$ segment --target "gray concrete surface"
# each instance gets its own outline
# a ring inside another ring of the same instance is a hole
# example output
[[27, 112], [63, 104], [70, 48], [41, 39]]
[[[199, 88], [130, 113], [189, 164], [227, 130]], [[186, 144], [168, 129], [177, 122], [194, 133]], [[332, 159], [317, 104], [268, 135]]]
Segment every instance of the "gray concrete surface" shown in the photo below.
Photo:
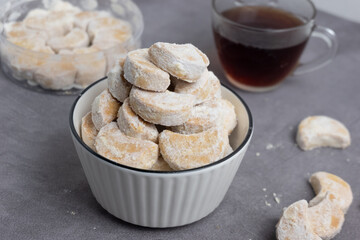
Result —
[[[342, 177], [352, 185], [354, 194], [354, 201], [348, 212], [343, 229], [335, 239], [347, 240], [360, 239], [359, 179], [360, 167], [360, 106], [360, 25], [343, 20], [323, 13], [318, 13], [318, 23], [333, 28], [338, 34], [340, 45], [337, 57], [330, 65], [310, 74], [289, 79], [276, 91], [260, 94], [254, 94], [237, 91], [248, 103], [252, 111], [255, 122], [255, 131], [252, 143], [236, 176], [223, 202], [212, 214], [196, 223], [184, 227], [169, 229], [151, 229], [138, 227], [119, 220], [106, 212], [96, 201], [90, 191], [70, 137], [68, 122], [69, 108], [76, 97], [72, 96], [60, 97], [28, 91], [12, 83], [0, 72], [0, 239], [183, 239], [223, 239], [260, 240], [275, 239], [275, 225], [284, 207], [300, 199], [310, 200], [314, 195], [307, 181], [309, 174], [320, 170], [329, 171]], [[142, 45], [148, 46], [157, 41], [165, 41], [181, 43], [190, 42], [196, 45], [208, 55], [211, 62], [210, 69], [214, 71], [225, 85], [229, 85], [224, 76], [217, 57], [210, 26], [210, 1], [140, 0], [137, 1], [144, 14], [146, 25]], [[297, 125], [302, 118], [313, 114], [324, 114], [338, 119], [348, 126], [352, 135], [352, 144], [347, 150], [319, 149], [304, 153], [295, 146], [294, 137]], [[317, 52], [318, 48], [316, 43], [309, 45], [310, 52]], [[279, 205], [273, 200], [273, 192], [281, 199]], [[269, 144], [274, 145], [273, 149], [266, 149]], [[266, 205], [266, 200], [272, 207]]]

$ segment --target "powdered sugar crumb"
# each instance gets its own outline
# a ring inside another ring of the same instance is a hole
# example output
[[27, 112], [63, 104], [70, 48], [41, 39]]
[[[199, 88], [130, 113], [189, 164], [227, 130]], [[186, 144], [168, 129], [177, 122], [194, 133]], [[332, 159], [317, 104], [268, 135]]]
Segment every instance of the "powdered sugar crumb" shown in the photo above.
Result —
[[267, 144], [266, 149], [266, 150], [270, 150], [274, 148], [274, 147], [271, 143]]
[[265, 205], [269, 207], [273, 206], [268, 202], [267, 201], [266, 199], [265, 201]]
[[273, 193], [273, 195], [274, 199], [277, 204], [280, 204], [280, 200], [279, 195], [278, 197], [276, 193]]

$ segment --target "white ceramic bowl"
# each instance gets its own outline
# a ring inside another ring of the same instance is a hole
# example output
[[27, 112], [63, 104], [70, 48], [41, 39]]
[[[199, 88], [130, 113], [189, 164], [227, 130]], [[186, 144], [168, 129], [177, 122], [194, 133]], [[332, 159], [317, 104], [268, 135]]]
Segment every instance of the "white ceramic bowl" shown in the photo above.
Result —
[[138, 169], [119, 164], [105, 158], [90, 149], [80, 138], [80, 132], [81, 118], [90, 111], [92, 100], [108, 86], [106, 78], [96, 82], [83, 91], [73, 104], [70, 114], [70, 127], [74, 144], [90, 187], [93, 194], [102, 207], [115, 216], [127, 222], [146, 227], [174, 227], [188, 224], [196, 221], [210, 214], [220, 203], [223, 199], [235, 175], [247, 149], [253, 132], [253, 123], [250, 111], [244, 101], [232, 90], [222, 87], [222, 96], [234, 105], [238, 120], [238, 125], [230, 137], [230, 142], [234, 152], [219, 161], [199, 168], [173, 172], [162, 172]]

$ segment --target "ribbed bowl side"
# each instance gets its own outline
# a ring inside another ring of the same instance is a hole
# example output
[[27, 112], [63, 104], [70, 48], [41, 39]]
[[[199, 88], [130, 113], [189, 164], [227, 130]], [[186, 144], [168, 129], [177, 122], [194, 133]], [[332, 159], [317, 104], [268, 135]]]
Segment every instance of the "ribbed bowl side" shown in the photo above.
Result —
[[206, 216], [214, 210], [220, 203], [224, 197], [239, 167], [247, 146], [230, 159], [210, 168], [190, 172], [171, 174], [165, 174], [138, 172], [113, 165], [95, 156], [88, 151], [73, 137], [74, 143], [87, 179], [93, 194], [102, 207], [115, 216], [125, 221], [138, 225], [149, 227], [173, 227], [188, 224], [198, 220]]

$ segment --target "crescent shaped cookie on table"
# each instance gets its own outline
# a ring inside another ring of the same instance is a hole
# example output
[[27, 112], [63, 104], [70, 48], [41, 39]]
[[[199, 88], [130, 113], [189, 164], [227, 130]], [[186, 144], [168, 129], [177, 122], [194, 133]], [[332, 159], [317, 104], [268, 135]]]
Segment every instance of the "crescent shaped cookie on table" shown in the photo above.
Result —
[[310, 116], [301, 121], [298, 127], [296, 139], [298, 145], [303, 151], [311, 150], [318, 147], [328, 147], [341, 148], [343, 149], [347, 147], [351, 144], [351, 139], [350, 134], [347, 128], [340, 122], [332, 118], [325, 116]]
[[345, 219], [344, 217], [344, 213], [338, 205], [332, 200], [336, 198], [331, 192], [327, 192], [323, 199], [313, 206], [309, 208], [308, 213], [309, 218], [311, 229], [312, 227], [313, 232], [323, 239], [327, 240], [332, 238], [340, 232]]
[[228, 101], [224, 99], [214, 99], [203, 103], [199, 105], [194, 106], [191, 112], [189, 119], [181, 125], [172, 127], [172, 130], [183, 134], [187, 134], [198, 133], [217, 126], [221, 128], [226, 129], [229, 135], [237, 125], [237, 120], [234, 106]]
[[159, 138], [159, 146], [161, 154], [164, 159], [169, 165], [169, 166], [175, 170], [182, 170], [196, 168], [212, 163], [223, 157], [228, 148], [229, 141], [227, 132], [220, 129], [215, 128], [200, 133], [185, 135], [166, 130], [160, 133]]
[[114, 98], [121, 102], [124, 102], [126, 98], [128, 98], [132, 85], [128, 82], [125, 79], [123, 75], [123, 66], [125, 59], [126, 58], [122, 59], [118, 59], [114, 66], [113, 66], [107, 74], [108, 80], [108, 89]]
[[92, 104], [92, 119], [95, 126], [97, 130], [100, 130], [102, 127], [111, 122], [116, 118], [120, 105], [120, 103], [115, 99], [111, 95], [108, 90], [104, 90], [102, 93], [95, 98]]
[[130, 105], [133, 111], [143, 119], [148, 122], [161, 125], [168, 126], [174, 126], [183, 124], [189, 117], [194, 104], [195, 98], [193, 95], [187, 94], [181, 94], [168, 91], [162, 92], [152, 92], [139, 89], [134, 86], [130, 92]]
[[118, 163], [137, 168], [146, 169], [150, 169], [157, 161], [159, 156], [159, 152], [158, 145], [150, 141], [129, 137], [123, 134], [119, 129], [115, 122], [112, 122], [101, 128], [95, 140], [95, 147], [98, 153], [103, 156]]
[[170, 84], [170, 75], [156, 66], [149, 60], [148, 49], [145, 48], [132, 51], [128, 53], [124, 65], [124, 76], [127, 81], [137, 87], [142, 89], [151, 91], [162, 92], [166, 91]]
[[158, 131], [154, 124], [146, 122], [134, 113], [129, 104], [129, 99], [127, 98], [119, 109], [117, 117], [118, 117], [117, 121], [119, 129], [126, 135], [132, 137], [152, 141], [156, 143], [158, 138]]
[[209, 60], [206, 55], [197, 48], [191, 44], [175, 44], [159, 42], [152, 45], [149, 49], [149, 55], [151, 60], [154, 64], [170, 74], [175, 77], [189, 82], [196, 82], [201, 76], [206, 69], [209, 64]]
[[204, 72], [198, 80], [194, 83], [190, 83], [176, 79], [176, 82], [174, 91], [178, 93], [182, 93], [191, 94], [195, 96], [196, 96], [196, 104], [199, 104], [212, 99], [213, 98], [221, 98], [221, 85], [219, 79], [215, 76], [213, 72], [205, 70]]
[[341, 178], [333, 174], [325, 172], [316, 172], [310, 177], [309, 181], [314, 191], [317, 196], [312, 199], [309, 203], [310, 206], [313, 206], [319, 203], [325, 196], [328, 191], [334, 196], [331, 200], [342, 209], [345, 214], [353, 201], [353, 195], [351, 187], [348, 183]]
[[301, 200], [292, 204], [288, 207], [284, 209], [283, 213], [279, 221], [276, 226], [276, 235], [278, 240], [322, 240], [319, 236], [314, 233], [310, 226], [310, 223], [308, 217], [309, 214], [308, 209], [308, 204], [306, 200]]

